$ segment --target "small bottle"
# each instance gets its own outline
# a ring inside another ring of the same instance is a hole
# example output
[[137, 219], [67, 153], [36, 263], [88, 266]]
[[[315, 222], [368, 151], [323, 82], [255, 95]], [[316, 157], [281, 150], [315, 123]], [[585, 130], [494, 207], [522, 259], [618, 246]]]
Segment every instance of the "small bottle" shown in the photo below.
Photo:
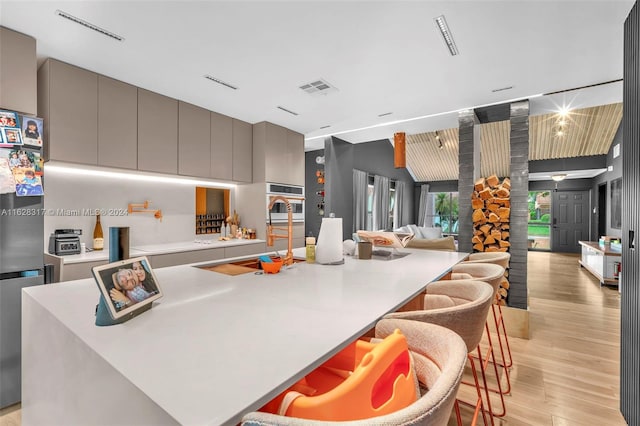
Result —
[[96, 213], [96, 223], [94, 228], [93, 237], [93, 250], [103, 250], [104, 244], [103, 232], [100, 220], [100, 213]]
[[306, 262], [309, 263], [315, 263], [315, 237], [311, 236], [305, 238], [306, 246]]

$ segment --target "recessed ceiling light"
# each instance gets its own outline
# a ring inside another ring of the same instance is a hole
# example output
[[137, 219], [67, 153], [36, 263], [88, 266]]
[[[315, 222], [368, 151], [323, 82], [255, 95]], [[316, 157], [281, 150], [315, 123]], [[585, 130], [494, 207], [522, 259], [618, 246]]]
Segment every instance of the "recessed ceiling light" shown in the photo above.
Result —
[[295, 112], [281, 106], [277, 106], [277, 108], [288, 113], [293, 115], [298, 116], [299, 114]]
[[393, 114], [393, 112], [387, 112], [385, 113], [379, 114], [378, 117], [382, 117], [387, 116]]
[[222, 80], [221, 80], [210, 75], [204, 75], [204, 79], [205, 77], [206, 79], [224, 86], [231, 89], [236, 90], [239, 88]]
[[567, 176], [567, 174], [555, 174], [551, 176], [552, 180], [556, 181], [557, 182], [564, 180]]
[[454, 41], [450, 30], [445, 19], [444, 15], [441, 15], [437, 17], [436, 16], [435, 21], [440, 32], [451, 55], [454, 56], [460, 54]]
[[565, 117], [569, 115], [570, 111], [569, 107], [565, 106], [562, 106], [559, 111], [558, 113], [561, 117]]
[[106, 36], [121, 42], [125, 40], [123, 37], [102, 28], [96, 25], [79, 18], [60, 10], [56, 10], [55, 13], [59, 16], [80, 25]]

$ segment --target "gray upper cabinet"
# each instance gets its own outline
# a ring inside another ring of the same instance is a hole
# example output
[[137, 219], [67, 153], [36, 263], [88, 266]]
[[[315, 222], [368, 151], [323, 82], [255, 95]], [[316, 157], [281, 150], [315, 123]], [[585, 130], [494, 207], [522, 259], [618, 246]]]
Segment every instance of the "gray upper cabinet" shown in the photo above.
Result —
[[287, 129], [283, 127], [269, 123], [267, 123], [266, 130], [266, 145], [264, 161], [265, 161], [265, 177], [267, 182], [284, 183], [291, 184], [288, 177], [289, 171], [287, 168], [288, 163], [287, 142]]
[[207, 178], [210, 176], [211, 160], [211, 124], [210, 111], [181, 101], [180, 100], [178, 114], [178, 173], [182, 175], [194, 176]]
[[97, 129], [98, 113], [98, 74], [49, 58], [40, 68], [38, 72], [38, 113], [44, 120], [45, 159], [49, 159], [86, 164], [96, 165], [98, 157]]
[[253, 158], [254, 182], [269, 182], [300, 185], [304, 185], [304, 139], [303, 135], [280, 126], [267, 122], [261, 122], [254, 125], [254, 137]]
[[287, 145], [289, 177], [290, 181], [287, 183], [304, 186], [305, 182], [305, 167], [304, 144], [304, 136], [301, 134], [287, 129]]
[[233, 119], [233, 147], [232, 162], [233, 166], [232, 170], [233, 180], [239, 182], [252, 182], [253, 144], [253, 133], [251, 124], [237, 119]]
[[138, 170], [177, 174], [178, 168], [178, 101], [143, 89], [138, 89]]
[[137, 116], [138, 112], [136, 87], [104, 76], [98, 75], [98, 164], [102, 166], [132, 169], [137, 169]]
[[32, 115], [37, 115], [37, 74], [36, 41], [33, 37], [28, 36], [0, 26], [0, 107]]
[[211, 124], [211, 170], [210, 177], [220, 179], [229, 180], [233, 180], [233, 118], [214, 112], [210, 112]]

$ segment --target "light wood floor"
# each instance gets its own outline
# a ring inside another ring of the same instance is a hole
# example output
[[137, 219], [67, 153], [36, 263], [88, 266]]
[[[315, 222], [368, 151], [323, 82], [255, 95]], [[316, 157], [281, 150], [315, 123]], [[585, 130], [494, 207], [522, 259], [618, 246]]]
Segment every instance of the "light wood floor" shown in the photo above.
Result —
[[[507, 417], [495, 420], [498, 425], [536, 425], [569, 426], [601, 425], [612, 426], [626, 424], [618, 409], [619, 397], [620, 297], [616, 288], [602, 287], [592, 275], [579, 267], [577, 255], [537, 252], [529, 252], [528, 279], [530, 314], [530, 340], [510, 338], [515, 366], [511, 369], [512, 393], [506, 397]], [[17, 405], [0, 410], [0, 426], [20, 426], [20, 407]], [[464, 423], [469, 424], [470, 410], [462, 406]], [[449, 425], [456, 424], [453, 416]]]
[[[615, 287], [600, 287], [599, 282], [588, 272], [578, 266], [578, 255], [557, 253], [529, 252], [528, 277], [530, 321], [530, 340], [510, 338], [514, 364], [511, 370], [512, 392], [506, 399], [507, 415], [501, 419], [495, 418], [496, 425], [541, 425], [564, 426], [604, 425], [609, 426], [626, 425], [619, 408], [620, 295]], [[463, 406], [463, 421], [469, 425], [471, 410]], [[469, 395], [464, 386], [459, 395]], [[451, 417], [449, 424], [456, 425], [455, 417]]]

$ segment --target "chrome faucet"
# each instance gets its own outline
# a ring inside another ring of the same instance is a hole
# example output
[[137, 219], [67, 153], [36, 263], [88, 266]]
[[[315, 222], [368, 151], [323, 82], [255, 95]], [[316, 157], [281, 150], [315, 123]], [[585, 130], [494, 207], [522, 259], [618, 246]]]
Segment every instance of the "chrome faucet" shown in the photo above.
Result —
[[[293, 236], [293, 225], [291, 204], [289, 203], [289, 199], [305, 199], [300, 197], [286, 197], [279, 195], [270, 196], [270, 202], [268, 207], [269, 213], [269, 224], [267, 227], [267, 246], [273, 246], [274, 242], [274, 239], [283, 238], [288, 238], [288, 244], [287, 253], [283, 260], [283, 265], [289, 265], [293, 264], [292, 242]], [[281, 227], [274, 227], [271, 222], [271, 210], [277, 201], [281, 201], [285, 203], [288, 213], [287, 228]], [[287, 231], [287, 235], [276, 234], [273, 230]]]

